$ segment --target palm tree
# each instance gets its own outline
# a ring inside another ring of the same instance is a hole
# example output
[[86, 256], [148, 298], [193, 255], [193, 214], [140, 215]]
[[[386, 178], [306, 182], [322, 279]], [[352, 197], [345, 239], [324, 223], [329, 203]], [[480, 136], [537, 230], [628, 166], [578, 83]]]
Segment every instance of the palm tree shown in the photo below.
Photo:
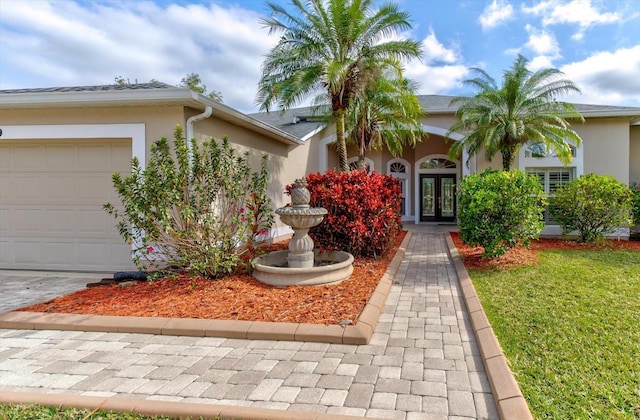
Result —
[[346, 123], [350, 129], [347, 133], [347, 142], [357, 145], [358, 149], [358, 170], [365, 170], [365, 156], [368, 151], [381, 149], [385, 146], [395, 158], [402, 154], [403, 146], [407, 145], [413, 147], [424, 135], [420, 119], [426, 115], [416, 95], [417, 83], [402, 77], [402, 69], [398, 62], [392, 62], [387, 66], [371, 73], [369, 81], [360, 92], [355, 95], [346, 115]]
[[387, 4], [374, 11], [371, 0], [291, 0], [296, 12], [289, 12], [279, 5], [268, 3], [272, 16], [261, 20], [271, 33], [282, 33], [280, 40], [267, 56], [262, 66], [262, 72], [256, 101], [262, 110], [268, 111], [276, 102], [283, 111], [312, 95], [316, 96], [322, 92], [328, 97], [336, 130], [337, 146], [341, 171], [348, 171], [345, 137], [345, 113], [355, 93], [360, 89], [361, 81], [370, 71], [389, 58], [402, 60], [420, 56], [421, 51], [419, 43], [411, 40], [391, 40], [390, 36], [397, 32], [411, 28], [408, 14], [399, 10], [396, 5]]
[[498, 151], [502, 156], [504, 170], [509, 170], [520, 147], [525, 144], [533, 144], [544, 145], [544, 150], [552, 150], [564, 164], [570, 163], [572, 154], [569, 139], [575, 146], [579, 146], [582, 140], [565, 118], [575, 118], [584, 123], [584, 119], [573, 104], [561, 102], [556, 99], [559, 95], [581, 91], [572, 81], [564, 78], [564, 74], [555, 68], [547, 68], [532, 72], [526, 68], [528, 60], [519, 54], [511, 69], [504, 73], [501, 87], [484, 70], [473, 68], [477, 76], [464, 82], [480, 91], [474, 97], [453, 99], [452, 104], [460, 104], [457, 114], [459, 119], [450, 127], [450, 132], [459, 131], [468, 133], [464, 139], [454, 144], [449, 153], [451, 158], [457, 158], [466, 147], [471, 156], [483, 148], [489, 161]]

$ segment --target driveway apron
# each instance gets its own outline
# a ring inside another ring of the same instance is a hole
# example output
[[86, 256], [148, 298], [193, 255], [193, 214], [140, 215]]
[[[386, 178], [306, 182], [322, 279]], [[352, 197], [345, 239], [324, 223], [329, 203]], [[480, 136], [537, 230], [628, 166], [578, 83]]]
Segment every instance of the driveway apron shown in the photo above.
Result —
[[[68, 331], [0, 329], [0, 392], [29, 392], [37, 394], [71, 394], [79, 396], [112, 397], [147, 400], [249, 407], [294, 412], [324, 413], [329, 417], [338, 414], [372, 418], [413, 419], [497, 419], [498, 415], [465, 306], [461, 299], [459, 285], [442, 232], [414, 230], [404, 259], [397, 273], [384, 310], [369, 345], [352, 345], [305, 342], [251, 340], [204, 337], [185, 337], [136, 334]], [[0, 272], [1, 312], [8, 310], [7, 295], [16, 292], [1, 285], [9, 276]], [[19, 294], [11, 299], [14, 308], [28, 303]], [[34, 292], [44, 290], [39, 285]]]

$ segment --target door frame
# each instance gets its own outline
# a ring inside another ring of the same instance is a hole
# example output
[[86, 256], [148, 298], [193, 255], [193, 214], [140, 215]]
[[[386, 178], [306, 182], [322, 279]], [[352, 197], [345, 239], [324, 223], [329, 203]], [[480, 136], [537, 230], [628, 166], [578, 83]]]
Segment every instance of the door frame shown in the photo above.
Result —
[[[456, 176], [456, 186], [462, 175], [462, 166], [459, 160], [452, 160], [445, 154], [431, 154], [421, 158], [414, 163], [414, 177], [413, 184], [415, 187], [413, 191], [414, 215], [414, 223], [428, 223], [420, 220], [421, 212], [421, 188], [420, 175], [425, 174], [439, 175], [448, 174], [452, 174]], [[426, 162], [433, 159], [445, 159], [455, 163], [455, 167], [443, 168], [427, 168], [421, 167]], [[455, 207], [457, 212], [457, 197], [456, 195]], [[457, 218], [457, 213], [453, 221], [455, 222]]]
[[[421, 222], [453, 222], [456, 220], [457, 208], [457, 198], [455, 192], [453, 198], [453, 216], [447, 217], [443, 217], [440, 202], [441, 204], [441, 183], [442, 179], [452, 179], [454, 188], [455, 188], [457, 181], [457, 174], [437, 174], [420, 174], [419, 180], [420, 180], [418, 189], [419, 189], [420, 208], [419, 217]], [[438, 202], [434, 205], [434, 216], [423, 216], [422, 212], [423, 198], [423, 179], [430, 178], [435, 179], [434, 188], [434, 200]]]

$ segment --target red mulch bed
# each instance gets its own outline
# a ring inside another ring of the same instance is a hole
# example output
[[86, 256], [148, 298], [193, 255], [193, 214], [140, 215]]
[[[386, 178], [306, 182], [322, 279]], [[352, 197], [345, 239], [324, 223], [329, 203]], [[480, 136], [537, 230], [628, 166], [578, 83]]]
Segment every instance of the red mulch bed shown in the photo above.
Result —
[[[355, 322], [383, 275], [406, 233], [402, 232], [389, 255], [376, 260], [361, 258], [355, 259], [353, 275], [347, 280], [335, 285], [309, 287], [297, 286], [278, 288], [260, 283], [248, 274], [235, 274], [216, 280], [180, 275], [175, 279], [167, 278], [138, 283], [129, 287], [121, 288], [117, 285], [90, 288], [43, 303], [20, 309], [24, 311], [76, 314], [153, 317], [190, 318], [324, 324], [347, 324]], [[270, 250], [285, 249], [287, 244], [274, 245]]]
[[457, 232], [452, 232], [451, 236], [459, 253], [462, 258], [466, 268], [479, 270], [498, 269], [507, 269], [515, 267], [536, 264], [538, 261], [538, 250], [556, 250], [560, 249], [569, 250], [590, 250], [605, 249], [635, 251], [640, 251], [640, 242], [632, 241], [626, 241], [606, 240], [594, 245], [581, 244], [573, 240], [544, 238], [532, 241], [530, 248], [519, 247], [513, 248], [500, 257], [488, 259], [482, 258], [483, 247], [471, 247], [462, 243]]

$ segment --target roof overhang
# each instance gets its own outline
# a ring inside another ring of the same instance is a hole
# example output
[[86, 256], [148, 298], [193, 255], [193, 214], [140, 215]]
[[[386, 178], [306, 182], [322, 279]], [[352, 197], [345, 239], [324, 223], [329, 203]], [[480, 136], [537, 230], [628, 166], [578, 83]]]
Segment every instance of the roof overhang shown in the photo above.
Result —
[[141, 107], [164, 106], [181, 106], [188, 107], [198, 110], [204, 110], [207, 106], [211, 106], [215, 117], [269, 138], [281, 142], [294, 145], [303, 144], [302, 140], [212, 99], [194, 92], [187, 88], [168, 87], [159, 89], [103, 90], [92, 91], [88, 90], [43, 92], [39, 91], [32, 92], [0, 93], [0, 109], [33, 109], [56, 108], [101, 107]]

